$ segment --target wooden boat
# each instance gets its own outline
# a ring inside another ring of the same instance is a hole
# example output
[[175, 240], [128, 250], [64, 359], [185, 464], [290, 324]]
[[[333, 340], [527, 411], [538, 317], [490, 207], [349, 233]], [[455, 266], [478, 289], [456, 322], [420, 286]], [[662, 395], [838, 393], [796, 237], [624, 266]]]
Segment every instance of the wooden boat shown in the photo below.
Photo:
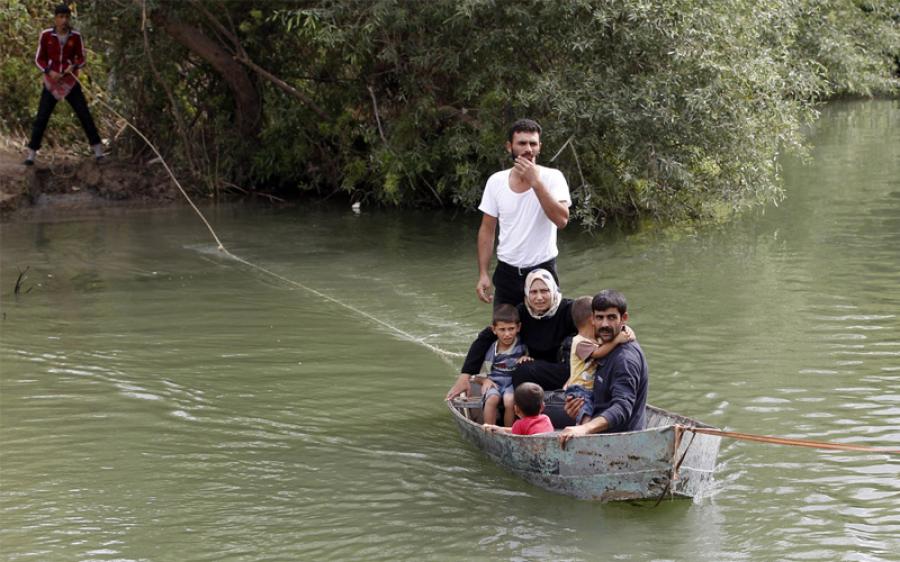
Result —
[[[647, 405], [647, 429], [634, 432], [595, 435], [572, 438], [562, 450], [555, 433], [530, 436], [486, 432], [481, 425], [481, 397], [451, 399], [447, 404], [463, 438], [472, 443], [499, 465], [532, 484], [553, 492], [584, 499], [605, 501], [655, 499], [666, 497], [696, 498], [708, 493], [711, 488], [721, 437], [691, 432], [690, 427], [712, 427], [700, 422]], [[545, 413], [549, 414], [557, 430], [572, 423], [562, 408], [563, 398], [561, 391], [546, 394]]]

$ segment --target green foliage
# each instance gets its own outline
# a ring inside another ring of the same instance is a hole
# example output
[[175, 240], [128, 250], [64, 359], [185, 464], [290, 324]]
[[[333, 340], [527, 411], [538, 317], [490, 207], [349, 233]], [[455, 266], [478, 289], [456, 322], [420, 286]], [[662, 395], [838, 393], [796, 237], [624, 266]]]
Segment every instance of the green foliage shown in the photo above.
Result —
[[[343, 2], [319, 3], [315, 9], [278, 10], [270, 19], [281, 24], [296, 49], [310, 48], [305, 70], [308, 74], [356, 76], [356, 82], [316, 86], [360, 117], [351, 134], [368, 153], [382, 156], [369, 159], [370, 182], [357, 186], [363, 196], [385, 201], [424, 202], [448, 193], [454, 203], [472, 207], [477, 201], [487, 174], [502, 165], [505, 128], [514, 117], [530, 115], [545, 123], [545, 160], [571, 138], [559, 161], [575, 191], [577, 217], [591, 227], [610, 215], [705, 216], [724, 202], [732, 205], [778, 197], [772, 154], [784, 143], [796, 145], [798, 124], [812, 115], [808, 101], [820, 93], [816, 73], [792, 62], [789, 41], [759, 22], [785, 25], [777, 1], [750, 8], [740, 1], [704, 8], [701, 3], [576, 2], [515, 4], [480, 1], [416, 4], [386, 0], [370, 4], [362, 14], [357, 5]], [[358, 160], [351, 159], [348, 168], [340, 164], [343, 177], [359, 178]], [[385, 139], [371, 131], [380, 119]], [[396, 185], [397, 178], [408, 183], [406, 189]], [[332, 57], [339, 46], [341, 58]]]
[[[33, 106], [36, 112], [37, 97], [40, 93], [38, 73], [33, 64], [33, 51], [39, 32], [24, 2], [14, 0], [2, 10], [2, 18], [0, 18], [0, 33], [12, 40], [0, 43], [0, 87], [5, 127], [14, 127], [23, 128], [33, 114], [27, 102], [18, 101], [34, 98]], [[27, 56], [22, 44], [27, 42], [31, 48], [31, 57]], [[5, 100], [17, 100], [13, 102]]]
[[821, 66], [821, 72], [831, 92], [838, 95], [864, 96], [896, 94], [900, 88], [900, 76], [896, 70], [900, 59], [900, 3], [895, 0], [805, 0], [796, 6], [794, 16], [799, 24], [794, 47], [796, 57], [814, 60]]
[[[237, 47], [221, 28], [227, 28], [251, 60], [295, 89], [293, 96], [254, 74], [264, 105], [257, 139], [241, 138], [235, 127], [235, 97], [210, 65], [146, 20], [138, 3], [82, 2], [89, 43], [100, 44], [111, 73], [105, 85], [122, 109], [209, 192], [232, 182], [287, 194], [306, 192], [326, 196], [337, 192], [351, 198], [392, 205], [477, 205], [487, 175], [505, 165], [505, 130], [513, 119], [529, 115], [544, 124], [542, 162], [562, 168], [574, 195], [573, 215], [588, 227], [602, 226], [609, 218], [697, 219], [781, 198], [774, 155], [781, 149], [802, 149], [799, 126], [815, 118], [815, 104], [833, 95], [897, 95], [900, 51], [900, 7], [890, 0], [587, 0], [500, 2], [493, 0], [316, 0], [257, 3], [147, 1], [147, 13], [158, 9], [237, 54]], [[6, 114], [22, 127], [31, 111], [16, 93], [31, 57], [13, 50], [0, 61], [1, 93]], [[16, 36], [30, 45], [37, 40], [34, 1], [11, 0]], [[140, 145], [126, 134], [121, 140], [138, 153]]]

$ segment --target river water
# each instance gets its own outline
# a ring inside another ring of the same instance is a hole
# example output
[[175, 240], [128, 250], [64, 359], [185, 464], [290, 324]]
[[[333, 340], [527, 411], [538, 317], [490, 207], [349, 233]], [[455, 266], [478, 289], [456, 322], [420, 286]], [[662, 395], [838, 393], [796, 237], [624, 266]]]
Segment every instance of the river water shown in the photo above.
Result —
[[[205, 209], [228, 250], [267, 271], [218, 255], [202, 225], [189, 210], [90, 210], [2, 224], [2, 343], [0, 349], [0, 556], [4, 560], [594, 560], [900, 560], [900, 456], [883, 454], [834, 452], [723, 440], [714, 491], [703, 500], [604, 505], [552, 495], [508, 475], [460, 439], [442, 401], [460, 360], [434, 351], [462, 352], [490, 313], [474, 299], [476, 215], [339, 209], [316, 206], [286, 209], [221, 207]], [[651, 403], [730, 430], [878, 446], [900, 446], [900, 102], [866, 101], [830, 105], [810, 133], [811, 159], [782, 158], [787, 200], [726, 224], [646, 233], [563, 231], [560, 266], [564, 293], [573, 297], [613, 286], [629, 296], [632, 323], [651, 365]], [[21, 292], [13, 296], [17, 275], [27, 267]]]

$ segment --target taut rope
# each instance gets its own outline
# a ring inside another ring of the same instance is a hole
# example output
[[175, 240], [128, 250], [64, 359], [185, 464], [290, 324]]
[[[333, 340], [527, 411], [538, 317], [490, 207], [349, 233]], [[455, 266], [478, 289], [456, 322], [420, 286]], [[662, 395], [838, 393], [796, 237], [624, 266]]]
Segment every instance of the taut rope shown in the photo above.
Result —
[[89, 89], [73, 74], [76, 80], [96, 101], [119, 118], [139, 136], [153, 151], [165, 168], [172, 180], [191, 207], [206, 226], [216, 243], [218, 251], [232, 259], [291, 285], [302, 289], [324, 300], [340, 306], [373, 322], [385, 328], [399, 336], [404, 340], [418, 344], [435, 353], [449, 364], [454, 365], [450, 359], [464, 357], [462, 353], [448, 351], [426, 342], [421, 338], [414, 335], [368, 313], [311, 287], [285, 277], [234, 254], [225, 247], [204, 215], [194, 203], [154, 144], [133, 124], [110, 105], [103, 100], [99, 93]]
[[883, 447], [878, 447], [799, 439], [726, 431], [709, 428], [678, 425], [678, 427], [695, 433], [700, 433], [748, 441], [772, 444], [845, 451], [866, 452], [896, 454], [900, 454], [900, 449], [895, 449]]

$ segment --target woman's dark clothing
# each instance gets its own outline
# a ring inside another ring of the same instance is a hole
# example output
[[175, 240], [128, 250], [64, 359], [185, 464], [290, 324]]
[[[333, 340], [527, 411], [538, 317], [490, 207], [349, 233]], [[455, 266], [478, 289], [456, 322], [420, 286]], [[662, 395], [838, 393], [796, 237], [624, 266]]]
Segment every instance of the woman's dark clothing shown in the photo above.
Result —
[[524, 382], [532, 382], [537, 384], [542, 387], [545, 391], [549, 391], [561, 389], [568, 379], [570, 375], [570, 367], [569, 363], [559, 363], [540, 360], [535, 361], [519, 365], [513, 374], [512, 378], [513, 388]]
[[[554, 316], [536, 319], [531, 316], [523, 303], [517, 306], [522, 326], [519, 336], [528, 349], [530, 355], [535, 361], [519, 365], [513, 374], [513, 384], [517, 385], [523, 382], [535, 382], [546, 390], [555, 390], [561, 388], [569, 377], [569, 364], [558, 362], [558, 351], [563, 341], [577, 332], [571, 316], [572, 299], [563, 299]], [[496, 339], [490, 327], [480, 332], [470, 347], [460, 372], [472, 375], [480, 372], [486, 353]]]

